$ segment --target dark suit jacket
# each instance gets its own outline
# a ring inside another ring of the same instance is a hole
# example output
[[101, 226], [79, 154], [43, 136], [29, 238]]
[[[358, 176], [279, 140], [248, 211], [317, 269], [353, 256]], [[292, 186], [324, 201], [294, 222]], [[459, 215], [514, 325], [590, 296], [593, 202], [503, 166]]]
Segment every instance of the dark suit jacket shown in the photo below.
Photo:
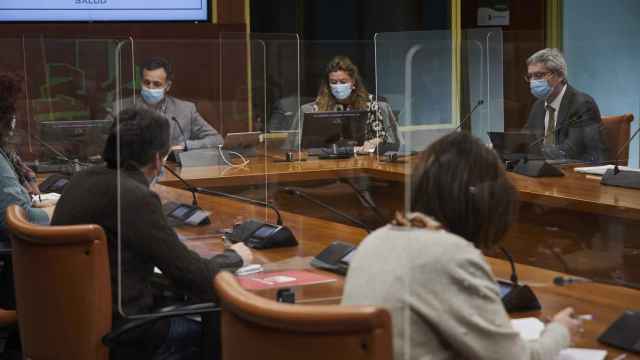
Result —
[[[561, 103], [560, 109], [556, 116], [556, 148], [568, 158], [587, 161], [596, 163], [608, 160], [606, 140], [599, 110], [593, 98], [586, 94], [579, 91], [568, 85]], [[544, 120], [546, 112], [544, 99], [538, 99], [534, 104], [530, 112], [526, 128], [539, 136], [543, 136], [545, 132]]]
[[[101, 225], [107, 235], [112, 286], [114, 320], [120, 321], [121, 317], [118, 313], [118, 293], [122, 294], [123, 309], [126, 315], [147, 314], [152, 313], [154, 290], [151, 285], [155, 266], [177, 287], [186, 293], [201, 300], [214, 300], [212, 280], [214, 275], [222, 268], [236, 268], [242, 265], [242, 259], [233, 251], [229, 250], [210, 259], [204, 259], [186, 247], [178, 238], [175, 232], [167, 223], [158, 194], [149, 189], [148, 181], [138, 169], [121, 170], [121, 196], [118, 200], [116, 189], [117, 170], [101, 167], [95, 167], [77, 174], [65, 188], [64, 192], [57, 204], [52, 221], [52, 225], [95, 224]], [[122, 277], [122, 290], [118, 289], [118, 233], [117, 210], [121, 209]], [[165, 338], [161, 335], [166, 333], [166, 323], [161, 326], [157, 325], [152, 329], [146, 329], [156, 337]]]

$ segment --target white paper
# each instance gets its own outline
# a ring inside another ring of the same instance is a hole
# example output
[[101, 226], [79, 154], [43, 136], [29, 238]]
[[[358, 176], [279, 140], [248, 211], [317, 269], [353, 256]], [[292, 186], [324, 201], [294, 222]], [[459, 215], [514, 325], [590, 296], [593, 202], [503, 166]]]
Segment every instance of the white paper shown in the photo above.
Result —
[[[575, 172], [580, 173], [603, 176], [608, 169], [613, 169], [615, 165], [604, 165], [602, 166], [580, 167], [573, 168]], [[619, 170], [630, 171], [640, 172], [640, 169], [627, 167], [628, 166], [618, 166]]]
[[592, 349], [574, 348], [569, 348], [562, 350], [556, 360], [604, 360], [607, 355], [607, 351], [603, 350]]
[[[511, 321], [513, 328], [520, 333], [520, 335], [524, 340], [529, 341], [538, 339], [545, 327], [545, 324], [538, 319], [530, 316], [529, 318], [513, 319]], [[561, 351], [556, 359], [557, 360], [605, 360], [608, 351], [596, 349], [572, 348], [568, 348]]]
[[514, 319], [510, 320], [514, 329], [520, 333], [521, 338], [527, 341], [534, 340], [538, 339], [545, 327], [544, 323], [538, 319], [533, 317], [527, 317], [529, 318]]

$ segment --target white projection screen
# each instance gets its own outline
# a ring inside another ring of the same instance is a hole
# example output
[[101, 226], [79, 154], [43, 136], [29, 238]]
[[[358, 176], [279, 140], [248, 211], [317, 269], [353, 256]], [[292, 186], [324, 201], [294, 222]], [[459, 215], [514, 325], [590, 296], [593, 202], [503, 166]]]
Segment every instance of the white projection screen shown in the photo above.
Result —
[[100, 22], [111, 21], [115, 22], [134, 21], [209, 21], [210, 5], [210, 0], [71, 0], [0, 0], [0, 22]]

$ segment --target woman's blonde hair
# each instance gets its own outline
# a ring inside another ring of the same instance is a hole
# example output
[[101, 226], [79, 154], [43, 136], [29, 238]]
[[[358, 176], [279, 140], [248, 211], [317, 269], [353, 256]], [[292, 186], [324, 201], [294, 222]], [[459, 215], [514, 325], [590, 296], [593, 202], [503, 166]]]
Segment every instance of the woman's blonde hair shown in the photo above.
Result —
[[350, 97], [351, 108], [355, 110], [360, 109], [366, 109], [369, 101], [369, 94], [362, 82], [358, 68], [347, 56], [336, 56], [328, 63], [325, 72], [324, 77], [321, 83], [316, 101], [319, 111], [334, 111], [336, 104], [336, 100], [331, 92], [329, 81], [329, 74], [339, 71], [343, 71], [349, 75], [353, 80], [354, 89]]

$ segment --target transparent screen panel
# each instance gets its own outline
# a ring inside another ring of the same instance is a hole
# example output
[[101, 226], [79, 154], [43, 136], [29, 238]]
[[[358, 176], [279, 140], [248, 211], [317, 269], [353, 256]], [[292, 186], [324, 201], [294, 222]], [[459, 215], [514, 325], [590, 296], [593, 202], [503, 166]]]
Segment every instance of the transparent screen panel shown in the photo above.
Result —
[[22, 58], [20, 74], [24, 74], [24, 88], [23, 95], [26, 100], [23, 122], [29, 146], [22, 151], [37, 172], [74, 172], [93, 164], [100, 164], [102, 160], [102, 151], [111, 123], [107, 116], [112, 103], [115, 98], [115, 76], [114, 54], [117, 44], [117, 40], [101, 39], [57, 39], [38, 37], [25, 37], [19, 40]]
[[[503, 32], [504, 49], [502, 63], [505, 89], [503, 95], [504, 131], [537, 130], [534, 139], [545, 147], [540, 160], [563, 175], [534, 177], [516, 171], [508, 174], [519, 194], [520, 202], [518, 216], [502, 243], [512, 254], [516, 262], [558, 271], [570, 277], [631, 287], [638, 287], [640, 279], [636, 270], [638, 261], [638, 245], [637, 189], [606, 185], [616, 183], [616, 176], [604, 175], [605, 167], [617, 163], [625, 163], [628, 155], [634, 156], [638, 149], [632, 145], [628, 150], [624, 145], [632, 133], [633, 125], [619, 133], [617, 125], [625, 122], [623, 114], [630, 113], [635, 117], [639, 109], [637, 96], [619, 96], [629, 90], [619, 90], [632, 85], [637, 74], [630, 69], [638, 62], [627, 56], [620, 56], [613, 59], [601, 50], [593, 53], [594, 43], [590, 40], [565, 43], [563, 56], [567, 65], [566, 86], [557, 115], [554, 139], [549, 142], [547, 115], [542, 100], [538, 100], [531, 94], [529, 82], [523, 79], [527, 72], [527, 58], [544, 48], [544, 39], [537, 32]], [[610, 39], [612, 48], [622, 49], [630, 47], [629, 39]], [[561, 82], [552, 92], [547, 100], [552, 104], [564, 87]], [[500, 251], [487, 251], [487, 255], [504, 258]], [[605, 64], [612, 70], [605, 75], [598, 64]], [[558, 74], [548, 76], [551, 85]], [[580, 169], [596, 165], [595, 169]], [[583, 54], [594, 54], [587, 58]]]
[[[154, 310], [182, 298], [188, 303], [213, 300], [211, 262], [220, 268], [237, 269], [242, 263], [237, 256], [222, 252], [228, 245], [223, 240], [224, 233], [233, 231], [235, 225], [251, 220], [266, 222], [267, 209], [252, 203], [251, 199], [261, 201], [264, 194], [264, 164], [263, 119], [266, 112], [264, 98], [264, 43], [230, 35], [220, 40], [132, 40], [124, 42], [119, 52], [120, 82], [126, 89], [119, 101], [121, 111], [114, 116], [118, 129], [114, 151], [118, 200], [117, 213], [118, 253], [117, 299], [120, 314], [127, 317], [155, 316]], [[171, 64], [171, 74], [166, 74], [165, 60]], [[170, 133], [168, 142], [162, 140], [163, 131]], [[133, 84], [130, 90], [123, 84]]]

